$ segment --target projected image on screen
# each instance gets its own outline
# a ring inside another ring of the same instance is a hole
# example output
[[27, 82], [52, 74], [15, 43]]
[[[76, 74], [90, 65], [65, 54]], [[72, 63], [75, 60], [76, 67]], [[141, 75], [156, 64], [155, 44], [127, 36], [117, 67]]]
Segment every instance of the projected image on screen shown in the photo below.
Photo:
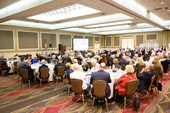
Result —
[[73, 39], [73, 43], [74, 49], [75, 51], [82, 50], [88, 50], [88, 39]]

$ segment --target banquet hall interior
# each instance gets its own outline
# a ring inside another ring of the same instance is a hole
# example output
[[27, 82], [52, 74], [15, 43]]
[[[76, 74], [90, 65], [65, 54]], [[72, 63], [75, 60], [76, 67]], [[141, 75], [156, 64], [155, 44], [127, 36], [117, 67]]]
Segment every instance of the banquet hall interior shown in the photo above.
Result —
[[106, 112], [113, 113], [166, 113], [170, 112], [170, 56], [170, 0], [0, 0], [0, 113], [91, 113], [102, 113]]

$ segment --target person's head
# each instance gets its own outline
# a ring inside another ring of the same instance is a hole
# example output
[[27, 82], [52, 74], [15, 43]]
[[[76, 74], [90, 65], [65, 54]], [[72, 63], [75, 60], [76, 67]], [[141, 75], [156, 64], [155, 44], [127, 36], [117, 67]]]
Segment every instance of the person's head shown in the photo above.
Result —
[[111, 55], [111, 58], [114, 58], [114, 55]]
[[119, 54], [116, 54], [115, 57], [119, 57]]
[[4, 57], [3, 53], [0, 57], [2, 60]]
[[25, 58], [22, 56], [21, 59], [22, 63], [23, 62]]
[[35, 56], [34, 59], [37, 59], [37, 56]]
[[96, 64], [96, 60], [92, 60], [91, 62], [92, 66], [95, 66]]
[[106, 65], [105, 63], [101, 63], [100, 65], [100, 69], [103, 70], [105, 69]]
[[46, 62], [43, 58], [43, 60], [41, 60], [41, 64], [44, 65], [46, 64]]
[[119, 64], [119, 62], [117, 58], [116, 58], [114, 59], [113, 60], [114, 65], [115, 64]]
[[151, 64], [147, 64], [146, 67], [146, 71], [152, 71], [153, 73], [153, 65]]
[[133, 66], [135, 64], [135, 60], [131, 59], [133, 60], [130, 60], [129, 64]]
[[74, 68], [75, 71], [78, 71], [80, 67], [78, 64], [74, 64], [73, 68]]
[[134, 73], [134, 69], [132, 65], [126, 65], [126, 72], [129, 73]]
[[77, 58], [76, 60], [75, 58], [73, 61], [74, 64], [77, 64], [78, 62]]
[[145, 64], [144, 63], [143, 59], [141, 57], [137, 59], [137, 63], [139, 63], [141, 65]]
[[58, 59], [60, 60], [57, 62], [62, 63], [62, 59]]
[[68, 62], [67, 64], [66, 62], [66, 69], [70, 69], [71, 65], [72, 64]]
[[53, 54], [52, 59], [55, 59], [57, 57], [54, 55]]

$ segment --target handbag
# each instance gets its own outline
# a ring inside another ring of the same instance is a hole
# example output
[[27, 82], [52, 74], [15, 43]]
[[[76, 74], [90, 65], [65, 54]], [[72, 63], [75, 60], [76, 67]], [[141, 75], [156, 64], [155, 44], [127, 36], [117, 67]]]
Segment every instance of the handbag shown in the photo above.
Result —
[[158, 90], [161, 91], [162, 91], [162, 84], [160, 83], [158, 83]]
[[137, 110], [140, 106], [140, 101], [137, 95], [135, 95], [135, 97], [133, 101], [133, 105]]

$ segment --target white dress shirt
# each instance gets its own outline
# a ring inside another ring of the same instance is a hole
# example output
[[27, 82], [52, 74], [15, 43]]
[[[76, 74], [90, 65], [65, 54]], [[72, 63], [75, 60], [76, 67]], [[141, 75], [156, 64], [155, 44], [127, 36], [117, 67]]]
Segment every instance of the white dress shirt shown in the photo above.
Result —
[[70, 74], [70, 79], [79, 79], [83, 81], [82, 88], [84, 91], [87, 87], [85, 80], [85, 73], [80, 71], [75, 71]]

